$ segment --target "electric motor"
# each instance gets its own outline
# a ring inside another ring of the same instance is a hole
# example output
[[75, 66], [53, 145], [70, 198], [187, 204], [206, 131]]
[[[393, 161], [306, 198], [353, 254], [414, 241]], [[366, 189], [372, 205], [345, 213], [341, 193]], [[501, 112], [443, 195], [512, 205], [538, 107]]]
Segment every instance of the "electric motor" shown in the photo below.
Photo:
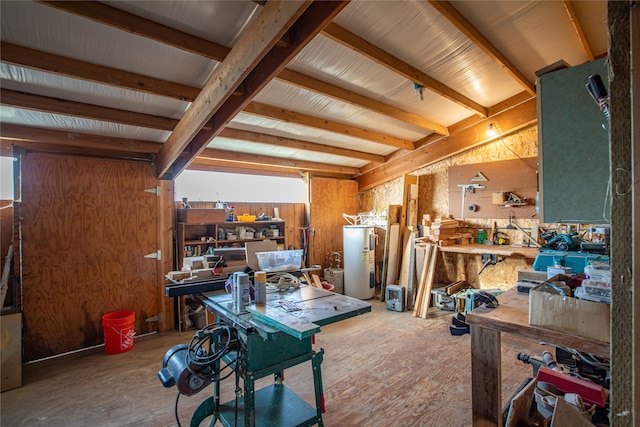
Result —
[[190, 396], [196, 394], [208, 385], [211, 381], [210, 368], [192, 363], [188, 366], [187, 357], [189, 347], [185, 344], [179, 344], [168, 350], [163, 359], [162, 365], [163, 369], [157, 374], [163, 386], [168, 388], [176, 385], [179, 391], [183, 394]]

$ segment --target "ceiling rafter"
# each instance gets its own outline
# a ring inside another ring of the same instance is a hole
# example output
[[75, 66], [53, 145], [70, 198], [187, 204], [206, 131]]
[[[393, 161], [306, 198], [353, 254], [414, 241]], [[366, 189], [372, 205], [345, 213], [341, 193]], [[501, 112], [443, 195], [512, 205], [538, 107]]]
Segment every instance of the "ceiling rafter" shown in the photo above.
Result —
[[[0, 104], [8, 106], [46, 112], [114, 123], [171, 131], [180, 120], [88, 104], [31, 94], [5, 89], [0, 89]], [[220, 135], [222, 137], [304, 150], [320, 152], [380, 163], [384, 161], [384, 156], [295, 139], [270, 135], [262, 133], [245, 131], [231, 128], [225, 128]]]
[[193, 101], [201, 89], [124, 71], [109, 67], [94, 64], [25, 47], [2, 41], [0, 45], [0, 60], [6, 63], [88, 81], [150, 94], [163, 96], [184, 101]]
[[[169, 44], [177, 48], [196, 53], [200, 53], [187, 43], [188, 38], [194, 36], [172, 29], [170, 36], [159, 36], [162, 32], [163, 25], [148, 20], [142, 19], [135, 15], [107, 6], [106, 10], [100, 3], [91, 1], [85, 2], [62, 1], [59, 6], [57, 1], [41, 1], [42, 4], [58, 8], [131, 33]], [[374, 111], [414, 125], [443, 135], [447, 134], [446, 127], [388, 105], [337, 87], [329, 85], [324, 87], [325, 91], [320, 93], [365, 109]], [[316, 85], [304, 83], [314, 80], [311, 77], [298, 73], [296, 82], [288, 82], [317, 93]], [[289, 42], [286, 34], [276, 43], [281, 47], [286, 47]], [[222, 62], [228, 53], [224, 55], [219, 55], [214, 58], [202, 52], [202, 56]], [[220, 45], [200, 39], [201, 44], [211, 43], [210, 50], [214, 50]], [[284, 73], [288, 70], [283, 70], [280, 77], [285, 80], [292, 75]], [[206, 52], [208, 48], [204, 46], [198, 50]], [[476, 108], [482, 108], [478, 103]], [[247, 89], [241, 88], [243, 93]], [[243, 95], [240, 92], [234, 95]], [[442, 91], [448, 94], [447, 90]], [[303, 79], [306, 77], [311, 80]]]
[[353, 158], [378, 163], [384, 163], [385, 156], [368, 153], [344, 148], [321, 144], [290, 138], [265, 134], [226, 127], [218, 136], [231, 139], [247, 141], [290, 148], [294, 148], [300, 150], [325, 153], [349, 158]]
[[591, 48], [585, 35], [579, 20], [572, 5], [571, 1], [567, 0], [563, 0], [563, 5], [567, 13], [578, 39], [580, 42], [587, 57], [589, 61], [593, 61], [595, 58]]
[[[262, 10], [259, 16], [243, 34], [222, 63], [217, 67], [200, 94], [186, 112], [158, 154], [158, 178], [167, 179], [178, 175], [207, 145], [252, 99], [305, 45], [345, 6], [346, 2], [269, 2]], [[277, 42], [287, 31], [291, 31], [292, 42], [287, 48], [275, 46]], [[241, 97], [230, 97], [231, 93], [240, 83], [244, 83], [247, 92]], [[188, 152], [187, 156], [179, 157], [182, 152]]]
[[6, 143], [10, 142], [14, 143], [25, 142], [45, 143], [49, 145], [56, 145], [68, 147], [84, 147], [92, 149], [133, 153], [156, 154], [159, 150], [160, 144], [155, 142], [149, 141], [81, 133], [64, 130], [54, 130], [28, 126], [17, 125], [2, 123], [0, 126], [0, 139]]
[[[80, 79], [113, 86], [186, 101], [193, 101], [201, 89], [155, 79], [137, 74], [125, 72], [115, 69], [74, 60], [69, 58], [43, 52], [5, 42], [1, 42], [1, 60], [15, 65], [63, 75], [72, 78]], [[399, 148], [414, 149], [413, 143], [407, 140], [348, 125], [336, 123], [325, 119], [252, 102], [245, 107], [245, 112], [266, 117], [342, 134], [369, 141]], [[80, 63], [80, 68], [75, 67]]]
[[353, 50], [396, 73], [408, 79], [410, 82], [419, 84], [431, 91], [483, 117], [487, 117], [487, 109], [483, 106], [442, 83], [416, 68], [342, 27], [332, 22], [323, 30], [322, 34], [327, 37]]
[[96, 1], [52, 1], [36, 0], [37, 2], [102, 23], [127, 32], [154, 40], [174, 47], [194, 53], [219, 62], [223, 61], [229, 52], [230, 48], [153, 21], [135, 15]]
[[0, 104], [13, 107], [76, 117], [141, 127], [171, 131], [177, 124], [179, 120], [170, 118], [101, 106], [32, 94], [5, 89], [0, 89]]
[[536, 91], [534, 85], [478, 30], [459, 12], [447, 1], [442, 1], [428, 0], [429, 4], [448, 20], [495, 62], [499, 65], [531, 95], [535, 95]]
[[268, 164], [274, 166], [312, 171], [319, 171], [337, 173], [354, 176], [358, 172], [358, 168], [314, 162], [270, 156], [266, 156], [240, 152], [208, 148], [197, 156], [202, 161], [208, 158], [227, 163], [239, 163], [243, 165], [253, 164], [260, 165]]
[[[360, 175], [358, 179], [360, 192], [366, 190], [400, 176], [408, 171], [414, 171], [469, 149], [489, 142], [492, 138], [481, 138], [477, 136], [485, 133], [487, 124], [485, 119], [478, 122], [472, 123], [465, 128], [459, 127], [456, 132], [448, 136], [443, 136], [411, 152], [392, 154], [384, 164], [376, 166], [370, 164], [360, 170]], [[494, 116], [491, 120], [499, 124], [502, 137], [537, 122], [536, 99], [532, 98]]]
[[357, 127], [332, 121], [327, 119], [313, 116], [264, 104], [258, 103], [254, 101], [248, 104], [242, 112], [276, 120], [292, 123], [336, 133], [381, 144], [399, 148], [412, 150], [415, 147], [412, 141], [407, 140]]
[[409, 123], [417, 127], [443, 135], [448, 135], [447, 127], [436, 123], [423, 117], [375, 100], [347, 89], [342, 88], [320, 80], [289, 69], [285, 69], [277, 77], [277, 78], [291, 84], [347, 103]]
[[[3, 148], [13, 145], [18, 145], [37, 150], [73, 154], [95, 154], [104, 157], [142, 160], [151, 161], [162, 148], [162, 144], [157, 142], [73, 132], [62, 130], [55, 130], [2, 123], [0, 127], [0, 144]], [[238, 155], [232, 151], [205, 149], [201, 154], [201, 159], [220, 162], [232, 162], [237, 167], [243, 168], [240, 164], [245, 157], [248, 163], [247, 168], [260, 167], [287, 173], [292, 167], [297, 168], [301, 171], [312, 171], [331, 175], [336, 173], [351, 177], [357, 172], [357, 168], [336, 166], [329, 164], [279, 158], [270, 156], [254, 155]], [[278, 162], [283, 166], [275, 166]]]
[[[279, 73], [294, 56], [298, 54], [335, 15], [346, 6], [347, 2], [317, 2], [300, 4], [287, 1], [283, 2], [269, 2], [262, 10], [259, 16], [243, 34], [222, 63], [217, 67], [200, 94], [178, 124], [158, 155], [158, 177], [166, 179], [180, 173], [206, 146], [252, 99], [273, 77]], [[277, 47], [276, 43], [286, 31], [290, 31], [292, 41], [288, 47]], [[247, 92], [241, 97], [230, 97], [230, 92], [243, 81]], [[178, 158], [181, 152], [187, 152], [189, 156]]]

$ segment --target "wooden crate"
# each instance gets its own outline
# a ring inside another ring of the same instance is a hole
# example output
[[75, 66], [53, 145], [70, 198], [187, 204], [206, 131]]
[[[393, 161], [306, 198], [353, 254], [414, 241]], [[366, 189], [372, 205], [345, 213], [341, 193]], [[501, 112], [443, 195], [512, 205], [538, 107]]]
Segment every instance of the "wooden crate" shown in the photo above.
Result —
[[211, 223], [218, 222], [225, 222], [226, 209], [218, 209], [191, 208], [187, 209], [177, 209], [177, 216], [178, 222], [189, 224]]

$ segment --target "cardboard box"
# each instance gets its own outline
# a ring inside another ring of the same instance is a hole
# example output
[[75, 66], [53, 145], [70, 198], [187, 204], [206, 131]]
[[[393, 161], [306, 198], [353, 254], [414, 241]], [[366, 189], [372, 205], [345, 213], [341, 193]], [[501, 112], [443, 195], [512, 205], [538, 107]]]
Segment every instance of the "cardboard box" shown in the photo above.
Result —
[[[568, 296], [562, 296], [545, 283], [531, 289], [529, 296], [529, 324], [538, 326], [561, 332], [605, 342], [610, 342], [610, 305], [606, 304], [582, 300]], [[568, 276], [558, 275], [549, 279], [548, 282], [559, 282], [569, 280]]]
[[207, 223], [224, 222], [226, 217], [226, 209], [215, 209], [193, 208], [188, 209], [177, 209], [177, 218], [178, 222], [189, 224], [196, 224]]

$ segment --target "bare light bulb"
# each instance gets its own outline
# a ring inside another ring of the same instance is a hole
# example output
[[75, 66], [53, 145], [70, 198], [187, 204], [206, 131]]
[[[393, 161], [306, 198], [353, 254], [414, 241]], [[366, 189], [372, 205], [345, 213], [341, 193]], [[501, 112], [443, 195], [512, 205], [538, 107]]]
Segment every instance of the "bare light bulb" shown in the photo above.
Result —
[[486, 135], [489, 137], [493, 137], [497, 135], [498, 133], [493, 123], [490, 123], [486, 131]]

